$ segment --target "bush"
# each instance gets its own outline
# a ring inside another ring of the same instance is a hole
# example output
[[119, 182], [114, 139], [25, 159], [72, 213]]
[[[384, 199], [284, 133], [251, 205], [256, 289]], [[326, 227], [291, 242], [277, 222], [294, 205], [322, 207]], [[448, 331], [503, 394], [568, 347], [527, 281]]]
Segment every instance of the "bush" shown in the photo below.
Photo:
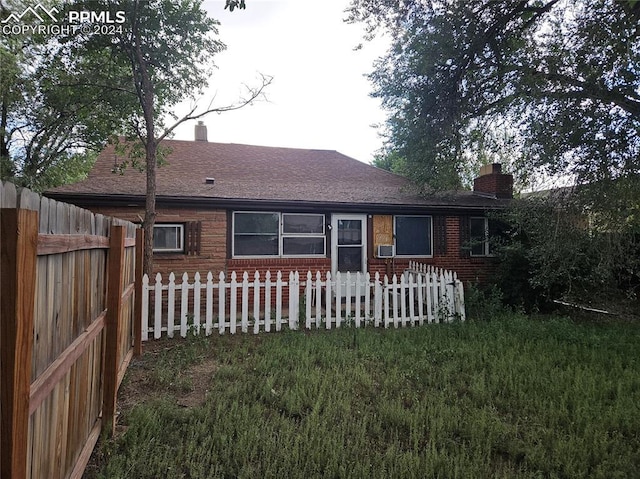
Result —
[[588, 202], [585, 196], [572, 193], [572, 196], [537, 198], [514, 201], [511, 207], [499, 215], [499, 220], [509, 225], [496, 243], [495, 251], [500, 260], [494, 282], [500, 289], [506, 304], [529, 311], [544, 309], [552, 300], [564, 298], [587, 299], [623, 290], [632, 295], [640, 280], [640, 250], [634, 216], [624, 216]]
[[511, 313], [510, 307], [505, 306], [503, 299], [503, 295], [498, 285], [493, 285], [482, 288], [478, 284], [468, 283], [465, 288], [465, 307], [467, 318], [472, 320], [489, 321]]

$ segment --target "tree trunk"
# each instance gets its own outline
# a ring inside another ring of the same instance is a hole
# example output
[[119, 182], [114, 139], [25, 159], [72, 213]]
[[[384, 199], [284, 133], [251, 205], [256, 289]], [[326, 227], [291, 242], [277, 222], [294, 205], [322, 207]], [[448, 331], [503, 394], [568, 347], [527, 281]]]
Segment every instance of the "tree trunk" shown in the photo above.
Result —
[[[5, 168], [8, 170], [8, 164], [10, 155], [8, 145], [8, 99], [6, 95], [4, 96], [0, 109], [0, 168]], [[2, 175], [8, 174], [9, 171], [2, 171]], [[3, 164], [5, 160], [7, 164]]]
[[156, 143], [152, 136], [147, 142], [145, 146], [146, 150], [146, 195], [144, 225], [145, 235], [143, 272], [151, 278], [153, 270], [153, 234], [156, 215]]
[[145, 139], [144, 144], [145, 148], [146, 178], [146, 193], [144, 227], [145, 235], [143, 272], [151, 277], [153, 270], [153, 236], [156, 213], [156, 183], [157, 149], [158, 144], [155, 137], [154, 96], [154, 87], [150, 79], [147, 62], [142, 54], [139, 43], [136, 38], [134, 69], [134, 75], [138, 75], [139, 83], [138, 94], [143, 112], [145, 124]]

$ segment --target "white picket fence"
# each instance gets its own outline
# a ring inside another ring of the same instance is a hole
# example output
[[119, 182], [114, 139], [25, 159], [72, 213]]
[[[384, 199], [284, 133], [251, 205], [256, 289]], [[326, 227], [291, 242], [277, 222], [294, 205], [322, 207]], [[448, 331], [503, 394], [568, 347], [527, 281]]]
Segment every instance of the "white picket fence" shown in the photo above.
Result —
[[251, 279], [246, 271], [241, 278], [233, 271], [228, 280], [222, 272], [215, 281], [210, 271], [203, 283], [198, 272], [190, 283], [187, 273], [182, 274], [182, 283], [176, 284], [174, 272], [170, 274], [166, 285], [158, 272], [155, 284], [150, 284], [146, 274], [143, 278], [142, 313], [142, 340], [162, 337], [163, 333], [172, 338], [177, 331], [183, 338], [191, 331], [208, 335], [217, 330], [220, 334], [252, 331], [256, 334], [260, 332], [280, 331], [284, 327], [294, 330], [303, 326], [308, 329], [339, 327], [343, 325], [385, 327], [411, 326], [465, 319], [463, 285], [452, 272], [412, 262], [402, 275], [382, 278], [377, 272], [372, 278], [369, 274], [325, 274], [308, 272], [302, 282], [299, 272], [291, 272], [287, 279], [279, 272], [274, 276], [267, 272], [263, 279], [257, 271]]

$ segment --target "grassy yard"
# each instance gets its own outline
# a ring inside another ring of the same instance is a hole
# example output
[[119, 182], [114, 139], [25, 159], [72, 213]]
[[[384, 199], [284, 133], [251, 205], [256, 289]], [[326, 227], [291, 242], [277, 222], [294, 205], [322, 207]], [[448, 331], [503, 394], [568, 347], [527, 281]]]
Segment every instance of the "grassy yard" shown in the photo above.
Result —
[[132, 363], [121, 392], [120, 431], [115, 440], [100, 442], [85, 477], [132, 478], [332, 478], [513, 477], [560, 478], [585, 477], [619, 478], [640, 477], [640, 324], [576, 324], [564, 319], [533, 320], [517, 316], [506, 319], [395, 330], [349, 329], [342, 330], [196, 338], [148, 343], [144, 357]]

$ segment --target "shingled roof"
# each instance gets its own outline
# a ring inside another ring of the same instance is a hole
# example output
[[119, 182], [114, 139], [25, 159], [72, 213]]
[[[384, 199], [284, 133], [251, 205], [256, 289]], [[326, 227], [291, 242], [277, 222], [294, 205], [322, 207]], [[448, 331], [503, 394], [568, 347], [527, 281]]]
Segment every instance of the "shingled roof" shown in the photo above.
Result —
[[[453, 194], [423, 197], [416, 194], [407, 179], [356, 160], [336, 151], [258, 146], [197, 141], [165, 140], [162, 145], [170, 150], [165, 163], [157, 169], [157, 198], [164, 201], [220, 204], [226, 202], [270, 202], [362, 206], [366, 205], [407, 206], [428, 206], [485, 208], [499, 206], [504, 202], [467, 191]], [[115, 165], [124, 159], [116, 155], [115, 149], [111, 144], [102, 151], [86, 180], [49, 190], [46, 195], [59, 199], [72, 199], [130, 200], [145, 197], [145, 173], [128, 167], [122, 175], [113, 172]], [[214, 179], [212, 185], [206, 178]]]

